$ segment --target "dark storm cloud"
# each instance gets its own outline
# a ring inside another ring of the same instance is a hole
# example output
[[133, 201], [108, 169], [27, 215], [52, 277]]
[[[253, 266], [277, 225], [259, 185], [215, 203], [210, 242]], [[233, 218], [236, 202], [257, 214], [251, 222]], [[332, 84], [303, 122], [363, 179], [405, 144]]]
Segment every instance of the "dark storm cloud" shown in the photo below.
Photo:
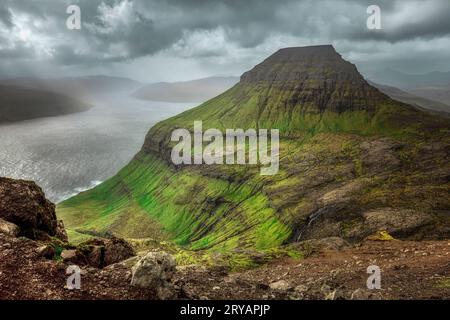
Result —
[[[368, 53], [379, 53], [386, 48], [394, 52], [405, 49], [404, 43], [414, 43], [419, 47], [438, 38], [440, 45], [450, 39], [450, 1], [445, 0], [291, 0], [95, 0], [3, 0], [0, 11], [0, 57], [7, 57], [11, 66], [15, 58], [19, 63], [24, 59], [42, 60], [63, 66], [107, 66], [112, 63], [124, 63], [163, 52], [180, 58], [205, 59], [229, 58], [234, 51], [271, 46], [271, 42], [279, 41], [279, 45], [292, 44], [296, 38], [304, 45], [308, 41], [312, 43], [333, 43], [346, 54], [351, 55], [357, 60], [363, 61]], [[67, 18], [66, 9], [69, 4], [80, 5], [82, 18], [82, 30], [69, 30], [64, 26]], [[367, 7], [372, 4], [380, 5], [382, 12], [382, 30], [371, 31], [366, 28]], [[409, 57], [420, 59], [420, 52], [411, 51]], [[0, 73], [5, 63], [0, 61]]]

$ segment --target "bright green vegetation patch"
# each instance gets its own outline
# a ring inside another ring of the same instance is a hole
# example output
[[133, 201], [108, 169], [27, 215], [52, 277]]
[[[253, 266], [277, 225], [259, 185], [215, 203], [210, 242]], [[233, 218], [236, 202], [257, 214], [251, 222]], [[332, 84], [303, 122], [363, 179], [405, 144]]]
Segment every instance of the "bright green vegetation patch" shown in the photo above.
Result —
[[256, 267], [274, 260], [282, 258], [288, 258], [298, 260], [304, 257], [303, 253], [289, 247], [280, 247], [270, 249], [262, 250], [255, 252], [244, 251], [240, 252], [233, 251], [229, 252], [219, 252], [207, 250], [199, 251], [198, 252], [185, 250], [180, 250], [173, 254], [178, 266], [189, 265], [198, 265], [212, 267], [225, 267], [233, 271], [239, 271]]
[[[243, 245], [261, 249], [269, 248], [280, 244], [290, 235], [290, 229], [279, 220], [269, 205], [267, 198], [259, 192], [258, 180], [245, 183], [234, 183], [215, 178], [206, 177], [188, 168], [176, 171], [168, 167], [165, 162], [151, 155], [139, 155], [114, 177], [90, 191], [81, 194], [64, 202], [58, 206], [58, 214], [65, 222], [70, 231], [71, 241], [81, 238], [77, 233], [101, 233], [109, 230], [130, 238], [149, 237], [170, 239], [180, 246], [196, 250], [211, 248], [216, 250], [227, 251]], [[118, 223], [124, 216], [128, 221]]]

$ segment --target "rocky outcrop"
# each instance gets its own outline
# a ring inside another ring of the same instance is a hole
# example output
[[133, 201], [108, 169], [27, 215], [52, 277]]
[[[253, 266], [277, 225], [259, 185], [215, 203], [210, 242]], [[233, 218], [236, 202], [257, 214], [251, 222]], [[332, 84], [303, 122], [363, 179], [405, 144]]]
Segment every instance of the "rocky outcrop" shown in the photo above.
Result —
[[129, 243], [123, 239], [115, 237], [112, 237], [104, 242], [105, 253], [103, 263], [105, 266], [113, 264], [127, 259], [131, 257], [135, 256], [135, 251]]
[[54, 204], [47, 200], [41, 188], [32, 181], [16, 180], [5, 178], [0, 178], [0, 218], [17, 225], [20, 229], [20, 235], [33, 239], [46, 238], [49, 236], [56, 236], [58, 224], [56, 217]]
[[163, 299], [170, 298], [172, 290], [171, 281], [176, 269], [175, 261], [172, 256], [164, 252], [150, 252], [139, 260], [132, 268], [132, 279], [131, 284], [138, 287], [151, 289], [156, 293], [159, 298]]
[[[318, 247], [326, 248], [328, 242], [332, 239], [339, 239], [344, 242], [335, 242], [331, 241], [329, 248], [337, 250], [344, 246], [346, 241], [353, 242], [357, 242], [362, 240], [381, 231], [384, 231], [396, 238], [421, 240], [426, 235], [435, 233], [438, 234], [438, 231], [434, 229], [436, 225], [436, 217], [432, 212], [409, 209], [387, 207], [361, 211], [360, 208], [345, 206], [340, 207], [330, 206], [318, 210], [319, 214], [313, 215], [309, 222], [303, 225], [293, 240], [300, 241], [296, 246], [311, 249]], [[344, 241], [337, 237], [345, 239]]]
[[55, 236], [60, 239], [66, 242], [68, 242], [68, 235], [66, 231], [64, 223], [62, 220], [58, 220], [57, 223], [56, 231]]
[[41, 246], [36, 249], [37, 252], [40, 257], [43, 257], [47, 259], [53, 259], [55, 255], [55, 248], [51, 245], [46, 244]]
[[135, 256], [135, 252], [131, 245], [123, 239], [113, 236], [111, 238], [105, 239], [95, 238], [79, 244], [75, 249], [64, 250], [61, 255], [64, 261], [84, 265], [88, 265], [97, 268], [102, 268], [128, 259], [131, 257]]
[[[23, 237], [13, 237], [0, 232], [0, 300], [93, 300], [98, 299], [105, 300], [126, 300], [143, 299], [148, 300], [155, 299], [153, 293], [148, 290], [130, 286], [131, 274], [130, 269], [117, 264], [101, 269], [83, 265], [79, 265], [81, 272], [81, 290], [69, 290], [66, 285], [69, 276], [66, 272], [68, 267], [75, 264], [59, 259], [59, 246], [54, 249], [51, 242], [36, 241]], [[72, 251], [65, 250], [64, 256]]]
[[432, 217], [429, 213], [417, 210], [407, 209], [385, 208], [381, 208], [377, 209], [371, 210], [362, 213], [363, 220], [350, 227], [347, 231], [347, 237], [352, 238], [360, 238], [371, 234], [381, 230], [384, 230], [395, 237], [405, 237], [415, 235], [418, 230], [432, 223]]

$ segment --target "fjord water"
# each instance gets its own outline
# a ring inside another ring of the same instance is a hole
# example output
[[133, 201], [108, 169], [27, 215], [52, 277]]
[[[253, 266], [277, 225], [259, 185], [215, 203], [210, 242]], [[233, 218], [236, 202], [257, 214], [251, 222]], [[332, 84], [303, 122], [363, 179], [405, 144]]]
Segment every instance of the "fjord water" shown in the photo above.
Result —
[[116, 94], [105, 96], [100, 95], [84, 99], [94, 107], [86, 112], [62, 116], [36, 119], [9, 124], [0, 124], [0, 176], [37, 181], [51, 201], [58, 202], [89, 188], [114, 175], [120, 169], [131, 160], [141, 147], [148, 129], [159, 121], [179, 113], [195, 105], [191, 103], [171, 103], [143, 101], [132, 98], [125, 94]]

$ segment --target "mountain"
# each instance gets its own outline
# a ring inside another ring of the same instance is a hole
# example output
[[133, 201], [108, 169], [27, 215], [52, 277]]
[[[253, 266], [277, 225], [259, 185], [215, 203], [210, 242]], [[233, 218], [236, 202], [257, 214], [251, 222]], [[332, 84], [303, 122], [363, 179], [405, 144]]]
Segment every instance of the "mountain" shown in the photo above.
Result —
[[131, 92], [143, 84], [127, 78], [113, 77], [99, 75], [97, 76], [72, 77], [48, 79], [34, 78], [17, 78], [0, 80], [0, 85], [9, 85], [54, 92], [78, 98], [87, 97], [102, 94], [109, 94], [119, 92]]
[[[285, 244], [316, 238], [340, 237], [355, 243], [381, 230], [401, 239], [439, 238], [450, 235], [450, 217], [447, 213], [450, 206], [448, 194], [450, 165], [448, 161], [450, 121], [425, 113], [412, 106], [393, 100], [366, 82], [353, 64], [342, 59], [331, 45], [281, 49], [241, 76], [240, 82], [227, 91], [195, 108], [157, 124], [148, 133], [142, 149], [118, 174], [91, 190], [80, 194], [58, 205], [57, 214], [67, 224], [70, 239], [75, 242], [94, 234], [101, 234], [110, 231], [127, 238], [149, 238], [170, 240], [186, 249], [234, 252], [240, 257], [245, 250], [268, 250]], [[169, 140], [174, 129], [185, 128], [191, 132], [195, 121], [202, 121], [203, 129], [216, 128], [223, 132], [227, 129], [280, 129], [279, 172], [273, 175], [260, 175], [261, 165], [174, 165], [170, 156], [174, 143]]]
[[370, 84], [378, 89], [393, 99], [399, 101], [427, 110], [435, 111], [440, 112], [444, 112], [449, 114], [450, 117], [450, 106], [446, 104], [436, 101], [432, 100], [432, 98], [429, 99], [421, 97], [422, 96], [412, 94], [394, 87], [379, 84], [369, 81]]
[[[369, 75], [368, 78], [376, 83], [381, 83], [388, 86], [397, 87], [410, 94], [423, 98], [439, 102], [446, 105], [450, 105], [450, 72], [433, 72], [422, 74], [408, 74], [390, 69], [386, 69], [379, 72]], [[422, 101], [425, 105], [429, 105], [427, 101]], [[439, 111], [442, 111], [443, 106], [439, 106]], [[424, 106], [423, 107], [430, 109], [435, 109]], [[404, 96], [403, 92], [400, 96]]]
[[438, 86], [425, 86], [408, 89], [408, 92], [420, 96], [437, 101], [438, 101], [445, 104], [450, 105], [450, 83], [446, 84], [448, 85]]
[[20, 87], [0, 85], [0, 95], [2, 98], [0, 104], [0, 123], [7, 122], [12, 122], [37, 118], [63, 115], [80, 112], [88, 110], [91, 106], [73, 98], [51, 92]]
[[239, 79], [235, 77], [210, 77], [206, 78], [188, 81], [171, 83], [163, 82], [151, 84], [144, 86], [133, 93], [134, 97], [144, 100], [148, 100], [170, 102], [202, 102], [208, 100], [225, 91], [237, 83]]
[[374, 82], [396, 87], [403, 89], [427, 86], [448, 86], [450, 83], [450, 72], [440, 72], [436, 71], [423, 74], [409, 74], [401, 72], [396, 70], [390, 69], [384, 69], [377, 72], [368, 75], [368, 78]]

